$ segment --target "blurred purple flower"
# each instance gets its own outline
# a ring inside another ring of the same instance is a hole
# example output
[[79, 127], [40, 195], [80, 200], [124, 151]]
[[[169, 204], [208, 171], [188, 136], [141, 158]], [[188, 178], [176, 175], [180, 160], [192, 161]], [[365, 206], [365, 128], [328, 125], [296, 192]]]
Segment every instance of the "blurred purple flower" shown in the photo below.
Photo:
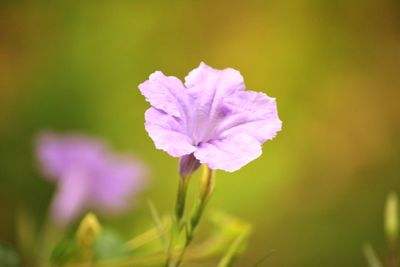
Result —
[[[228, 171], [235, 171], [261, 155], [261, 145], [267, 140], [272, 139], [281, 128], [281, 122], [278, 117], [275, 99], [264, 94], [245, 90], [243, 78], [239, 72], [230, 68], [222, 70], [216, 70], [201, 62], [199, 67], [191, 71], [185, 79], [185, 85], [177, 77], [165, 76], [162, 72], [158, 71], [150, 75], [149, 79], [138, 86], [140, 90], [152, 107], [147, 110], [145, 116], [146, 121], [145, 126], [156, 147], [165, 151], [175, 157], [182, 157], [180, 167], [181, 174], [193, 171], [193, 166], [198, 166], [193, 160], [204, 163], [212, 169], [220, 169]], [[193, 154], [194, 157], [187, 157]]]
[[37, 138], [36, 149], [37, 155], [41, 169], [46, 178], [53, 182], [57, 183], [57, 191], [52, 204], [52, 216], [58, 223], [66, 224], [85, 211], [89, 209], [93, 209], [113, 213], [121, 211], [128, 207], [131, 203], [131, 197], [143, 189], [144, 182], [145, 170], [143, 166], [135, 160], [129, 157], [115, 154], [104, 144], [97, 140], [78, 134], [64, 134], [44, 133]]

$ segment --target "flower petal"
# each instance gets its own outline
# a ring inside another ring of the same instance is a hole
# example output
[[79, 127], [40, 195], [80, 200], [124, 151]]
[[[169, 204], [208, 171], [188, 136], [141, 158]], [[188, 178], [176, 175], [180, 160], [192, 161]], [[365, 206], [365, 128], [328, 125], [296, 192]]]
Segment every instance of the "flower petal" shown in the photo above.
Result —
[[157, 71], [150, 75], [149, 80], [146, 81], [139, 85], [139, 89], [148, 102], [154, 107], [176, 117], [183, 117], [185, 114], [185, 109], [187, 105], [187, 97], [186, 90], [181, 81], [175, 77], [171, 76], [165, 76], [161, 71]]
[[89, 193], [90, 188], [89, 176], [83, 172], [77, 170], [75, 171], [71, 170], [60, 179], [55, 197], [52, 203], [52, 215], [56, 222], [60, 224], [67, 224], [79, 215], [85, 208], [87, 204]]
[[91, 139], [79, 134], [55, 134], [50, 132], [46, 132], [39, 135], [35, 143], [37, 156], [43, 174], [50, 180], [60, 180], [67, 172], [80, 166], [85, 166], [85, 167], [98, 164], [105, 152], [106, 146], [94, 139]]
[[201, 163], [205, 163], [210, 169], [220, 169], [231, 172], [235, 171], [239, 169], [262, 154], [260, 143], [254, 138], [250, 136], [242, 134], [240, 135], [229, 136], [221, 140], [213, 140], [209, 142], [200, 144], [194, 155]]
[[100, 209], [106, 209], [110, 212], [116, 213], [129, 207], [132, 202], [129, 197], [133, 195], [133, 193], [143, 190], [145, 173], [144, 167], [137, 162], [137, 161], [125, 156], [120, 156], [118, 157], [114, 156], [106, 160], [104, 165], [98, 168], [96, 175], [96, 182], [92, 185], [92, 189], [91, 193], [94, 200], [94, 204]]
[[182, 125], [182, 119], [173, 117], [160, 110], [153, 108], [149, 108], [145, 114], [145, 121], [146, 119], [145, 127], [150, 136], [154, 142], [157, 148], [165, 151], [174, 157], [180, 157], [194, 152], [196, 148], [193, 146], [192, 141], [185, 133]]
[[265, 94], [251, 91], [242, 91], [235, 94], [228, 98], [224, 99], [223, 104], [223, 108], [225, 111], [225, 116], [219, 123], [216, 130], [219, 138], [223, 138], [226, 136], [241, 134], [246, 134], [254, 137], [261, 143], [273, 138], [281, 129], [282, 123], [278, 116], [275, 99], [269, 97]]
[[203, 88], [203, 91], [206, 91], [211, 94], [215, 93], [215, 89], [221, 90], [225, 93], [240, 90], [244, 90], [244, 81], [242, 76], [239, 71], [231, 68], [227, 68], [222, 70], [215, 69], [207, 65], [202, 61], [199, 66], [191, 71], [185, 78], [185, 85], [188, 89], [196, 87], [197, 88]]
[[191, 71], [185, 79], [185, 83], [189, 96], [189, 100], [194, 110], [193, 114], [190, 118], [192, 123], [188, 130], [196, 141], [205, 141], [212, 133], [216, 123], [223, 114], [221, 112], [221, 104], [223, 99], [238, 91], [244, 90], [245, 88], [243, 78], [240, 73], [236, 70], [229, 68], [222, 70], [213, 69], [202, 62], [199, 67]]

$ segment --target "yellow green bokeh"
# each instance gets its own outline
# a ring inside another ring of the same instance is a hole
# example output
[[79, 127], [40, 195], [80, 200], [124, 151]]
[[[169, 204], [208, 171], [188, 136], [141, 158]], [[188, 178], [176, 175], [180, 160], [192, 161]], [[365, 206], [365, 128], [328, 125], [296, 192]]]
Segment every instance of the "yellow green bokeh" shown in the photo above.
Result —
[[116, 150], [131, 153], [148, 164], [150, 169], [149, 186], [128, 213], [117, 217], [99, 217], [102, 222], [117, 227], [125, 237], [141, 232], [151, 223], [151, 214], [146, 203], [149, 198], [161, 213], [172, 212], [177, 184], [177, 160], [156, 149], [144, 129], [144, 111], [149, 107], [136, 87], [156, 70], [182, 78], [202, 61], [216, 68], [232, 67], [241, 71], [248, 89], [264, 92], [276, 98], [283, 129], [274, 140], [266, 143], [261, 157], [235, 173], [218, 172], [215, 191], [209, 209], [222, 210], [253, 223], [253, 232], [246, 251], [239, 259], [237, 266], [250, 266], [272, 251], [264, 266], [328, 267], [366, 266], [362, 251], [365, 242], [370, 241], [378, 252], [384, 252], [383, 211], [386, 195], [390, 192], [400, 192], [400, 104], [400, 4], [395, 0], [360, 1], [356, 0], [244, 1], [195, 0], [189, 1], [75, 1], [5, 0], [0, 3], [0, 241], [14, 247], [16, 243], [15, 219], [18, 210], [26, 209], [40, 225], [44, 218], [55, 187], [40, 177], [35, 162], [32, 143], [35, 135], [43, 129], [62, 131], [80, 131], [107, 140]]

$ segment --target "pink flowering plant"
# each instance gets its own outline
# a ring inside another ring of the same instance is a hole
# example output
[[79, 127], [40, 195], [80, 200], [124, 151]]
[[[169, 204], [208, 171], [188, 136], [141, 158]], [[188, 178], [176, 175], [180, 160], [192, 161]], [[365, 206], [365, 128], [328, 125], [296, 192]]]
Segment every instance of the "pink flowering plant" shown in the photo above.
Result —
[[[173, 267], [188, 266], [192, 263], [208, 263], [220, 267], [232, 266], [237, 254], [241, 252], [251, 231], [250, 224], [222, 212], [211, 213], [206, 217], [212, 226], [202, 239], [196, 239], [196, 233], [216, 184], [216, 170], [235, 172], [261, 155], [263, 143], [275, 137], [282, 124], [278, 116], [275, 99], [261, 93], [245, 90], [244, 80], [239, 72], [231, 68], [217, 70], [202, 63], [187, 75], [184, 82], [173, 76], [167, 76], [159, 71], [154, 72], [148, 79], [139, 85], [139, 90], [151, 106], [145, 113], [145, 127], [156, 148], [164, 151], [173, 157], [179, 158], [177, 180], [178, 186], [174, 212], [161, 217], [153, 204], [149, 201], [149, 209], [155, 224], [146, 231], [133, 238], [122, 238], [107, 226], [101, 225], [95, 214], [105, 216], [126, 211], [135, 201], [136, 195], [145, 189], [147, 171], [144, 165], [131, 156], [114, 152], [101, 141], [81, 134], [59, 134], [48, 132], [39, 135], [34, 145], [40, 172], [46, 179], [56, 185], [54, 197], [49, 209], [48, 221], [38, 235], [30, 241], [25, 238], [20, 239], [26, 252], [36, 245], [38, 253], [28, 257], [39, 266], [102, 266], [106, 267], [141, 266], [158, 266]], [[190, 209], [186, 206], [187, 190], [193, 174], [201, 167], [200, 189]], [[81, 220], [76, 230], [62, 237], [58, 243], [49, 237], [54, 234], [54, 229], [75, 229], [77, 220]], [[27, 224], [24, 216], [19, 217], [19, 229], [25, 229]]]
[[43, 133], [38, 137], [36, 145], [37, 156], [41, 170], [45, 178], [57, 184], [57, 188], [51, 208], [51, 216], [54, 221], [60, 224], [68, 224], [84, 212], [90, 210], [96, 210], [100, 212], [111, 213], [121, 212], [133, 204], [132, 196], [143, 189], [145, 173], [145, 167], [130, 156], [113, 153], [105, 144], [98, 140], [79, 134], [65, 134]]
[[[130, 155], [115, 152], [106, 144], [102, 141], [84, 134], [72, 133], [63, 134], [51, 132], [43, 132], [37, 137], [34, 144], [39, 170], [45, 178], [56, 185], [55, 193], [49, 208], [48, 218], [41, 230], [37, 234], [27, 211], [22, 212], [17, 218], [17, 227], [19, 231], [20, 245], [26, 261], [32, 266], [69, 266], [74, 263], [91, 261], [100, 254], [104, 254], [100, 250], [107, 246], [121, 247], [118, 243], [118, 237], [110, 231], [103, 229], [100, 236], [100, 227], [93, 212], [99, 213], [105, 216], [124, 212], [134, 203], [137, 195], [145, 188], [147, 172], [145, 165]], [[60, 238], [60, 233], [67, 231], [68, 227], [73, 224], [86, 213], [88, 214], [80, 225], [78, 232], [79, 238], [75, 234], [66, 236], [62, 241], [53, 248], [55, 241]], [[93, 234], [99, 235], [96, 243]], [[51, 252], [51, 264], [48, 263]]]
[[[215, 184], [215, 170], [234, 172], [261, 155], [262, 151], [261, 147], [264, 142], [273, 138], [281, 128], [282, 123], [278, 117], [275, 99], [271, 98], [264, 94], [251, 91], [246, 91], [243, 78], [238, 71], [230, 68], [222, 70], [214, 69], [201, 62], [199, 67], [191, 71], [182, 83], [178, 78], [171, 76], [166, 76], [160, 71], [151, 74], [148, 80], [139, 85], [139, 89], [151, 106], [145, 113], [145, 127], [155, 144], [156, 148], [163, 150], [172, 156], [180, 158], [179, 169], [180, 174], [174, 220], [168, 245], [165, 266], [181, 266], [184, 259], [185, 253], [191, 243], [207, 203], [212, 195]], [[186, 192], [192, 173], [196, 171], [202, 163], [203, 167], [199, 196], [188, 218], [185, 217]], [[234, 257], [234, 252], [230, 251], [221, 261], [219, 266], [229, 266]]]

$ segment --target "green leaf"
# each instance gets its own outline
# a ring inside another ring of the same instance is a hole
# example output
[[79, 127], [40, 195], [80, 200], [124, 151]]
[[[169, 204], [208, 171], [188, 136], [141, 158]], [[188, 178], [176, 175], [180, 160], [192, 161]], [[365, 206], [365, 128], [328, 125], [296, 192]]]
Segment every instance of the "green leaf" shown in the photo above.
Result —
[[116, 233], [111, 230], [104, 229], [102, 233], [96, 240], [94, 248], [95, 261], [103, 260], [107, 260], [119, 258], [127, 254], [124, 248], [124, 243], [120, 237]]
[[168, 250], [168, 242], [166, 236], [166, 232], [163, 227], [162, 222], [160, 218], [159, 214], [152, 201], [148, 200], [148, 203], [153, 220], [157, 228], [160, 239], [160, 240], [162, 243], [165, 251], [167, 252]]
[[229, 247], [226, 253], [219, 263], [217, 267], [227, 267], [232, 266], [236, 256], [241, 249], [243, 249], [244, 244], [246, 241], [250, 232], [250, 227], [246, 228], [244, 228], [241, 233], [237, 236]]
[[245, 244], [251, 232], [251, 226], [250, 224], [239, 219], [229, 215], [222, 212], [217, 212], [213, 214], [212, 219], [213, 223], [219, 228], [219, 232], [224, 236], [226, 240], [230, 240], [228, 244], [224, 245], [228, 247], [223, 257], [218, 264], [218, 267], [227, 267], [232, 265], [237, 255], [244, 250]]
[[[93, 249], [93, 260], [97, 262], [105, 260], [117, 259], [127, 254], [125, 250], [123, 245], [124, 243], [121, 239], [116, 233], [111, 230], [107, 229], [103, 229], [100, 235], [96, 238]], [[56, 246], [52, 252], [50, 260], [52, 264], [57, 265], [62, 265], [67, 263], [80, 262], [87, 260], [84, 256], [84, 251], [82, 247], [77, 240], [76, 235], [70, 234], [61, 241]]]
[[57, 265], [61, 265], [70, 262], [79, 260], [81, 258], [81, 254], [79, 246], [77, 242], [76, 241], [74, 236], [69, 236], [56, 245], [51, 254], [50, 261], [52, 263]]

